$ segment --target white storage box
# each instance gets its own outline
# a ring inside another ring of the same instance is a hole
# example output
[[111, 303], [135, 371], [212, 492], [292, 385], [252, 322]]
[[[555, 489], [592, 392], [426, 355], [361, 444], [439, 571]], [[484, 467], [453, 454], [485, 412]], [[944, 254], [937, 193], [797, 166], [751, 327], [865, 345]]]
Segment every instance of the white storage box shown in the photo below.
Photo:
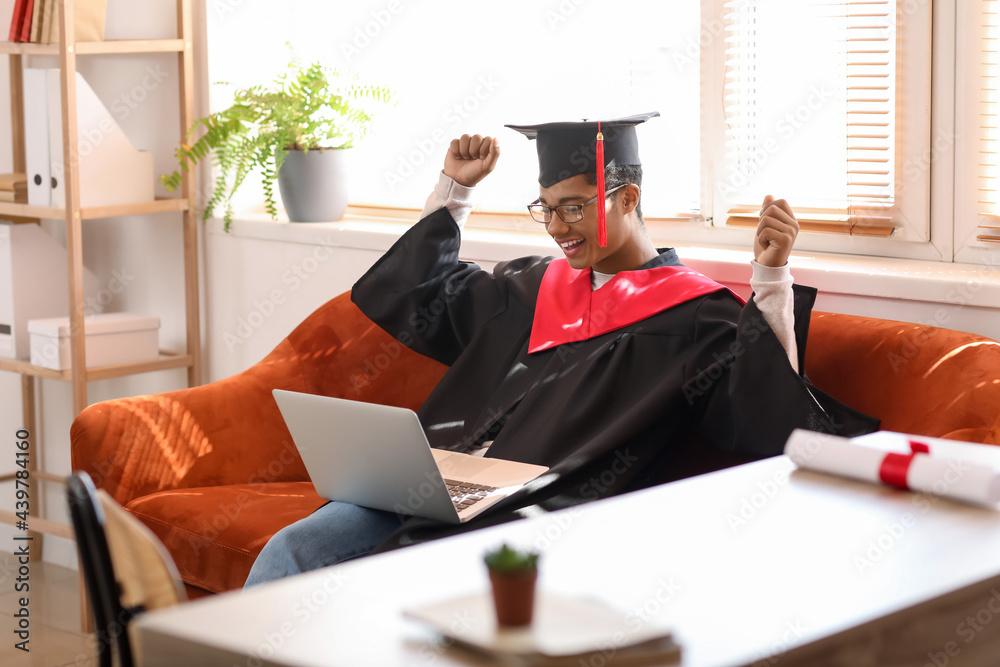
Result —
[[[86, 363], [88, 367], [115, 365], [154, 360], [159, 356], [158, 332], [160, 325], [160, 318], [124, 313], [101, 313], [84, 318]], [[33, 320], [28, 321], [28, 331], [30, 335], [30, 360], [32, 364], [55, 370], [62, 370], [71, 368], [70, 343], [70, 326], [68, 316]]]

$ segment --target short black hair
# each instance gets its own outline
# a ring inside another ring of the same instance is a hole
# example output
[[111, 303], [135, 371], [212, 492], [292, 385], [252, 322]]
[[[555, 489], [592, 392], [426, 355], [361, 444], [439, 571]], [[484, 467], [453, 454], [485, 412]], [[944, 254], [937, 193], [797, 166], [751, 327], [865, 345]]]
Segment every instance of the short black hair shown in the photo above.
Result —
[[[642, 166], [638, 165], [611, 165], [605, 168], [605, 187], [606, 191], [624, 184], [634, 184], [640, 188], [640, 199], [636, 207], [636, 211], [639, 222], [644, 225], [643, 215], [641, 209]], [[596, 185], [597, 178], [594, 171], [583, 172], [589, 185]], [[610, 194], [612, 201], [616, 199], [618, 192]]]

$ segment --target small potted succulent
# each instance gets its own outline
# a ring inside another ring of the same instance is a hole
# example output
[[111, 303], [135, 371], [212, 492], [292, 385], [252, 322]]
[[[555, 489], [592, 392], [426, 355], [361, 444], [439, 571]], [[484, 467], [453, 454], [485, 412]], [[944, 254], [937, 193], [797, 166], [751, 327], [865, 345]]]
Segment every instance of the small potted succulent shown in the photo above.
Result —
[[263, 185], [266, 211], [274, 218], [278, 217], [273, 184], [278, 182], [286, 212], [292, 222], [338, 221], [347, 207], [345, 152], [366, 134], [373, 119], [369, 107], [391, 103], [391, 93], [387, 88], [361, 84], [354, 75], [328, 68], [317, 61], [305, 66], [294, 60], [288, 70], [268, 86], [257, 86], [235, 91], [233, 104], [229, 108], [196, 120], [187, 134], [191, 137], [199, 128], [205, 131], [193, 144], [182, 144], [175, 152], [180, 167], [171, 174], [161, 176], [160, 180], [171, 192], [181, 185], [182, 175], [196, 163], [213, 157], [220, 170], [215, 180], [214, 190], [205, 207], [204, 218], [208, 219], [219, 207], [224, 209], [225, 230], [229, 230], [233, 214], [231, 202], [233, 195], [252, 171], [259, 170]]
[[497, 626], [502, 627], [517, 627], [531, 625], [534, 608], [538, 553], [519, 550], [504, 544], [502, 546], [485, 553], [484, 560], [489, 572], [497, 618]]

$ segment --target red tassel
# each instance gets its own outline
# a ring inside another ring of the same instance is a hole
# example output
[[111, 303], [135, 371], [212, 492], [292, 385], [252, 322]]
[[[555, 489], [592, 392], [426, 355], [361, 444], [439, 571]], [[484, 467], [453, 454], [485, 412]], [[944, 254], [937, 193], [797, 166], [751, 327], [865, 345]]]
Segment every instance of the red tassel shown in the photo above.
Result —
[[598, 238], [600, 247], [607, 247], [607, 242], [606, 218], [605, 201], [605, 179], [604, 156], [603, 134], [601, 132], [600, 122], [598, 122], [598, 133], [596, 139], [596, 147], [598, 202]]

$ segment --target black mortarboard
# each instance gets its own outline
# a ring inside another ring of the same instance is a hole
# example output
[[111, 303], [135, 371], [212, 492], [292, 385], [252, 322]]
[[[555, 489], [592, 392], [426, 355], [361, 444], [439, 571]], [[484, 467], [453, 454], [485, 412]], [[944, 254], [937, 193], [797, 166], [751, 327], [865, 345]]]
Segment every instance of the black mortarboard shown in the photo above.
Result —
[[[539, 182], [542, 187], [548, 187], [569, 177], [592, 171], [597, 175], [598, 197], [604, 194], [604, 168], [611, 165], [640, 165], [635, 126], [659, 115], [656, 111], [616, 119], [555, 122], [531, 125], [505, 125], [523, 134], [530, 140], [536, 140], [539, 163]], [[607, 245], [603, 207], [599, 207], [599, 235], [602, 246]]]

